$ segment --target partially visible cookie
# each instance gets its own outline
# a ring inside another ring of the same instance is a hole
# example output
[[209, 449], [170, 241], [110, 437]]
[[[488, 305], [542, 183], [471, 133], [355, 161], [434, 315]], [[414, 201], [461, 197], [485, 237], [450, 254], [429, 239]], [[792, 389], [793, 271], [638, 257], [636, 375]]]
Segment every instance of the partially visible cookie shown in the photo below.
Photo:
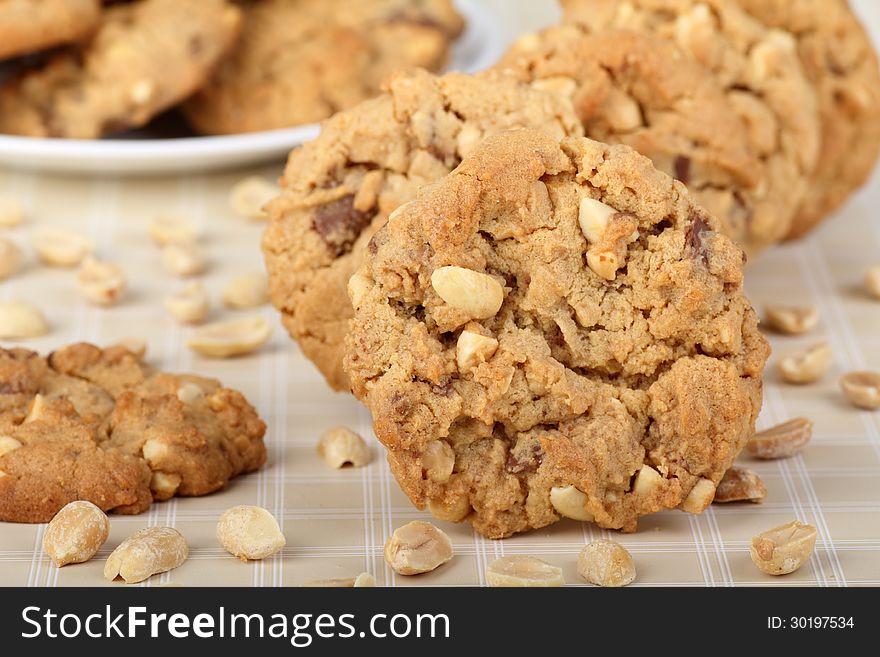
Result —
[[751, 252], [775, 243], [790, 233], [796, 210], [804, 199], [819, 154], [820, 132], [816, 93], [806, 76], [797, 53], [795, 40], [788, 32], [767, 28], [730, 0], [562, 0], [566, 22], [583, 25], [592, 32], [601, 34], [611, 29], [626, 29], [644, 31], [672, 41], [714, 75], [727, 94], [728, 101], [747, 127], [751, 151], [763, 162], [763, 180], [755, 195], [761, 202], [752, 215], [746, 217], [748, 238], [745, 244]]
[[413, 198], [420, 186], [433, 182], [451, 171], [485, 136], [515, 127], [538, 127], [557, 137], [582, 134], [582, 129], [567, 99], [532, 88], [508, 76], [495, 74], [435, 76], [420, 70], [393, 76], [385, 93], [325, 122], [320, 137], [291, 153], [281, 185], [283, 194], [269, 205], [271, 222], [263, 238], [263, 249], [269, 273], [272, 301], [282, 313], [285, 326], [335, 390], [348, 390], [348, 381], [342, 367], [344, 335], [353, 312], [346, 291], [349, 278], [359, 268], [371, 237], [397, 207]]
[[594, 520], [600, 527], [634, 530], [639, 516], [675, 506], [696, 513], [707, 507], [722, 476], [750, 437], [761, 402], [761, 375], [769, 350], [742, 289], [743, 254], [679, 182], [653, 168], [649, 160], [623, 145], [609, 146], [583, 138], [560, 139], [524, 129], [489, 138], [447, 176], [396, 211], [374, 237], [350, 289], [355, 312], [346, 346], [346, 367], [355, 395], [367, 404], [397, 480], [414, 503], [449, 521], [467, 520], [492, 539], [551, 524], [563, 516]]
[[107, 511], [141, 513], [155, 500], [166, 500], [175, 495], [196, 496], [218, 491], [235, 475], [256, 470], [265, 463], [264, 424], [241, 394], [223, 387], [216, 381], [195, 376], [158, 373], [121, 346], [103, 349], [87, 344], [78, 344], [56, 351], [47, 358], [22, 349], [0, 351], [0, 521], [23, 522], [46, 522], [69, 501], [88, 500]]
[[0, 0], [0, 60], [62, 45], [78, 43], [88, 38], [98, 26], [101, 13], [100, 0]]
[[795, 238], [806, 234], [824, 218], [843, 204], [856, 188], [864, 184], [875, 164], [880, 150], [880, 71], [876, 54], [869, 37], [845, 0], [738, 0], [744, 8], [767, 25], [783, 29], [794, 34], [805, 71], [817, 90], [822, 127], [822, 145], [817, 166], [813, 174], [808, 192], [795, 218], [789, 237]]
[[105, 8], [98, 32], [85, 46], [53, 57], [40, 69], [23, 73], [6, 81], [0, 88], [0, 132], [41, 137], [95, 138], [126, 129], [142, 126], [157, 114], [183, 100], [204, 84], [221, 58], [234, 44], [239, 29], [240, 11], [227, 0], [138, 0]]
[[322, 120], [378, 93], [382, 81], [395, 69], [417, 67], [438, 70], [446, 63], [451, 43], [464, 27], [450, 0], [364, 0], [347, 4], [343, 11], [336, 3], [323, 0], [252, 0], [243, 4], [244, 20], [241, 40], [234, 52], [220, 67], [214, 77], [184, 108], [190, 123], [201, 132], [211, 134], [246, 132], [281, 128]]
[[642, 32], [610, 31], [589, 35], [574, 25], [555, 26], [519, 39], [497, 66], [540, 88], [569, 95], [589, 137], [607, 143], [625, 143], [651, 159], [656, 167], [686, 184], [698, 203], [719, 219], [723, 232], [746, 249], [754, 252], [767, 244], [751, 235], [749, 218], [757, 225], [765, 224], [776, 211], [781, 192], [769, 193], [764, 188], [763, 161], [751, 150], [747, 128], [712, 74], [686, 56], [675, 45]]

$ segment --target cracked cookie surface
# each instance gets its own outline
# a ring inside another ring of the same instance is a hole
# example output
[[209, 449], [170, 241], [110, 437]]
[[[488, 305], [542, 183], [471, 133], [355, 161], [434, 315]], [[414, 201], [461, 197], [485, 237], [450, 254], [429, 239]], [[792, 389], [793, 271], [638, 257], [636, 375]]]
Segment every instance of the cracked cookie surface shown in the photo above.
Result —
[[396, 69], [415, 67], [439, 70], [446, 64], [451, 44], [463, 29], [463, 22], [450, 0], [366, 0], [347, 4], [343, 12], [336, 3], [323, 0], [253, 0], [243, 4], [244, 18], [242, 37], [235, 51], [221, 66], [214, 77], [184, 108], [190, 123], [201, 132], [215, 134], [270, 130], [319, 121], [377, 94], [384, 79]]
[[243, 396], [212, 379], [156, 372], [123, 347], [99, 348], [82, 342], [57, 351], [45, 358], [24, 349], [0, 350], [0, 522], [48, 522], [63, 505], [75, 500], [89, 500], [106, 511], [135, 514], [145, 511], [154, 500], [165, 500], [175, 495], [200, 496], [219, 490], [234, 476], [259, 469], [265, 461], [264, 424]]
[[600, 527], [634, 530], [639, 516], [679, 505], [696, 512], [708, 505], [714, 488], [752, 433], [761, 401], [761, 373], [769, 351], [742, 290], [743, 253], [717, 229], [716, 220], [695, 204], [685, 188], [626, 146], [609, 146], [583, 138], [558, 139], [524, 129], [489, 138], [452, 173], [397, 210], [376, 234], [350, 287], [355, 312], [346, 346], [346, 366], [355, 394], [367, 404], [397, 480], [414, 503], [449, 521], [469, 520], [484, 535], [495, 538], [551, 524], [564, 516], [594, 520]]
[[89, 37], [99, 24], [101, 12], [99, 0], [0, 0], [0, 60], [66, 44], [77, 43]]
[[822, 130], [822, 142], [817, 166], [812, 175], [810, 187], [795, 218], [789, 237], [795, 238], [804, 235], [845, 202], [848, 197], [866, 181], [876, 162], [880, 148], [880, 71], [876, 53], [867, 34], [845, 0], [738, 0], [741, 6], [767, 25], [789, 31], [795, 36], [801, 60], [807, 75], [817, 89]]
[[761, 162], [760, 181], [753, 194], [751, 212], [745, 214], [746, 238], [742, 245], [752, 253], [779, 241], [789, 234], [797, 209], [804, 199], [819, 153], [820, 132], [817, 97], [798, 57], [794, 38], [787, 32], [767, 28], [730, 0], [561, 0], [566, 22], [583, 26], [591, 32], [601, 34], [615, 28], [646, 32], [673, 42], [713, 75], [724, 91], [728, 102], [746, 126], [750, 150]]
[[449, 173], [485, 136], [514, 127], [539, 127], [558, 137], [583, 134], [569, 102], [499, 74], [435, 76], [421, 70], [392, 76], [385, 93], [327, 121], [319, 138], [292, 152], [281, 182], [282, 195], [269, 205], [270, 224], [263, 238], [263, 250], [270, 277], [272, 299], [287, 329], [335, 390], [348, 390], [348, 380], [342, 366], [345, 332], [353, 312], [346, 290], [349, 278], [359, 268], [371, 237], [394, 209], [413, 198], [419, 188]]
[[150, 119], [189, 96], [206, 81], [221, 58], [233, 45], [239, 32], [240, 10], [226, 0], [139, 0], [109, 7], [103, 11], [101, 22], [94, 36], [84, 45], [50, 58], [41, 68], [10, 78], [0, 88], [0, 132], [39, 137], [95, 138], [146, 124]]

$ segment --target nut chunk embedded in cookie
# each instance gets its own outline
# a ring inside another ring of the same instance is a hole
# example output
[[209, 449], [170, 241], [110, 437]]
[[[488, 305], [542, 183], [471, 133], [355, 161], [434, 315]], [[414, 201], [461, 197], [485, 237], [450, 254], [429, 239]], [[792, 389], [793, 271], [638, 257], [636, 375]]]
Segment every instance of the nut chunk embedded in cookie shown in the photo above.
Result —
[[241, 393], [222, 387], [219, 382], [195, 376], [163, 374], [142, 363], [139, 355], [120, 345], [103, 349], [87, 344], [76, 344], [56, 351], [47, 358], [25, 350], [0, 350], [0, 521], [25, 522], [47, 522], [67, 503], [77, 500], [89, 501], [103, 510], [135, 514], [146, 510], [154, 500], [165, 500], [175, 495], [203, 495], [222, 488], [233, 476], [258, 469], [265, 463], [264, 424]]
[[[757, 317], [742, 292], [742, 251], [718, 231], [715, 219], [694, 203], [682, 184], [653, 168], [649, 160], [624, 146], [610, 146], [582, 138], [557, 139], [539, 131], [521, 130], [489, 138], [453, 172], [394, 213], [373, 239], [357, 277], [357, 307], [347, 342], [347, 367], [354, 393], [370, 407], [377, 436], [388, 449], [391, 469], [413, 502], [447, 521], [470, 520], [485, 536], [500, 537], [553, 523], [564, 516], [631, 531], [641, 515], [673, 507], [698, 514], [708, 506], [719, 482], [752, 433], [761, 401], [761, 375], [769, 350], [757, 329]], [[449, 281], [437, 272], [456, 271]]]

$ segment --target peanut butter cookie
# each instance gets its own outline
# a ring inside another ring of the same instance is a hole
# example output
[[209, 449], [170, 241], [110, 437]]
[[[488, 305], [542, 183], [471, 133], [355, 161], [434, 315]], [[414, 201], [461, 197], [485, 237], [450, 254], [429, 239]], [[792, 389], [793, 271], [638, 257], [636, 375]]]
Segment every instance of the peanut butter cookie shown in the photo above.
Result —
[[181, 101], [205, 83], [222, 56], [233, 46], [239, 31], [240, 11], [227, 0], [139, 0], [134, 2], [112, 6], [104, 10], [98, 31], [88, 43], [74, 50], [53, 57], [40, 69], [23, 73], [5, 82], [0, 89], [0, 132], [39, 137], [93, 138], [146, 124], [151, 118]]
[[158, 373], [122, 346], [100, 349], [89, 344], [76, 344], [53, 353], [47, 359], [24, 349], [0, 350], [0, 521], [23, 522], [48, 522], [63, 505], [75, 500], [89, 500], [104, 510], [140, 514], [155, 500], [165, 500], [175, 495], [200, 496], [221, 489], [233, 476], [258, 469], [265, 461], [264, 424], [241, 394], [223, 387], [216, 381], [195, 376]]
[[449, 521], [469, 520], [485, 536], [497, 538], [553, 523], [566, 516], [632, 532], [639, 516], [672, 507], [700, 513], [711, 501], [716, 486], [751, 434], [761, 402], [761, 373], [769, 351], [742, 290], [743, 253], [693, 201], [683, 185], [653, 167], [648, 159], [622, 145], [610, 146], [582, 138], [558, 138], [523, 129], [487, 139], [456, 170], [393, 213], [374, 237], [350, 289], [355, 312], [346, 346], [346, 365], [355, 395], [368, 405], [394, 474], [412, 502]]
[[450, 0], [362, 0], [345, 4], [344, 10], [337, 3], [324, 0], [252, 0], [243, 4], [244, 18], [242, 38], [234, 53], [223, 63], [212, 80], [184, 108], [193, 127], [204, 133], [215, 134], [270, 130], [322, 120], [378, 93], [382, 81], [395, 69], [417, 67], [438, 70], [446, 63], [451, 43], [463, 29], [463, 23]]
[[[713, 75], [726, 93], [728, 102], [746, 126], [751, 152], [761, 161], [760, 182], [753, 193], [751, 212], [745, 212], [746, 239], [743, 245], [752, 252], [777, 242], [790, 233], [797, 209], [803, 201], [819, 154], [820, 130], [816, 93], [808, 79], [798, 56], [795, 39], [787, 32], [767, 28], [730, 0], [562, 0], [566, 21], [584, 26], [594, 33], [603, 33], [613, 29], [626, 29], [647, 32], [672, 41]], [[735, 205], [721, 190], [717, 203]]]
[[845, 0], [739, 0], [740, 4], [750, 13], [769, 26], [786, 30], [794, 35], [806, 74], [817, 89], [822, 129], [821, 151], [806, 196], [795, 218], [789, 237], [795, 238], [806, 234], [824, 218], [843, 204], [853, 191], [865, 183], [876, 162], [880, 148], [880, 73], [876, 53], [867, 34]]
[[335, 390], [348, 390], [348, 380], [342, 368], [344, 335], [353, 312], [346, 291], [349, 278], [359, 268], [371, 236], [397, 207], [413, 198], [420, 187], [446, 175], [487, 135], [515, 127], [539, 127], [558, 137], [583, 134], [581, 127], [567, 99], [531, 88], [509, 77], [496, 74], [473, 76], [453, 73], [439, 78], [421, 70], [393, 76], [385, 93], [327, 121], [319, 138], [292, 152], [281, 182], [282, 195], [269, 206], [271, 222], [262, 241], [273, 303], [282, 312], [284, 325]]
[[67, 44], [78, 43], [88, 38], [98, 26], [101, 12], [99, 0], [0, 0], [0, 60]]

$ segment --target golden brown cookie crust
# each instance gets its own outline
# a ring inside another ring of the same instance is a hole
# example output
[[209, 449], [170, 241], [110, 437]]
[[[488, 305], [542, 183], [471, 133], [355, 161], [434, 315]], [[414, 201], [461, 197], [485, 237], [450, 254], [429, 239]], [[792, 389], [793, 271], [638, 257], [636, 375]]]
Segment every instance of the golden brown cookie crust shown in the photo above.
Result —
[[647, 32], [672, 41], [714, 75], [726, 94], [729, 102], [747, 127], [750, 148], [762, 163], [762, 182], [755, 194], [756, 202], [747, 220], [746, 240], [740, 244], [749, 252], [756, 252], [783, 239], [790, 232], [796, 210], [804, 198], [818, 157], [820, 136], [817, 98], [797, 55], [795, 39], [786, 32], [769, 29], [750, 16], [732, 0], [562, 0], [566, 22], [582, 25], [596, 34], [613, 29], [629, 29]]
[[321, 136], [291, 153], [281, 185], [283, 194], [269, 206], [271, 222], [263, 238], [263, 250], [269, 274], [273, 304], [281, 311], [284, 325], [335, 390], [348, 390], [348, 380], [342, 368], [344, 338], [352, 311], [346, 290], [349, 279], [360, 265], [371, 236], [397, 207], [413, 198], [420, 187], [448, 174], [485, 136], [514, 127], [539, 127], [558, 137], [583, 134], [579, 123], [566, 99], [534, 89], [507, 76], [492, 73], [474, 77], [455, 73], [438, 77], [421, 70], [393, 76], [385, 93], [325, 122]]
[[87, 39], [99, 25], [101, 13], [100, 0], [0, 0], [0, 60], [63, 45], [79, 43]]
[[240, 11], [227, 0], [139, 0], [135, 2], [108, 7], [103, 13], [100, 27], [92, 39], [82, 47], [52, 58], [40, 69], [23, 73], [5, 82], [0, 89], [0, 132], [41, 137], [93, 138], [146, 124], [151, 118], [183, 100], [204, 84], [223, 55], [231, 49], [239, 32]]
[[364, 0], [347, 4], [344, 10], [325, 0], [256, 0], [244, 4], [244, 21], [241, 39], [233, 54], [222, 64], [213, 79], [183, 108], [190, 122], [200, 133], [217, 134], [270, 130], [319, 121], [375, 95], [386, 77], [396, 69], [420, 67], [436, 71], [445, 66], [451, 44], [463, 29], [463, 22], [450, 0], [429, 0], [415, 3], [410, 0]]
[[23, 349], [0, 350], [0, 434], [21, 444], [0, 456], [0, 522], [48, 522], [61, 507], [74, 500], [89, 500], [107, 512], [141, 513], [155, 500], [165, 500], [175, 495], [200, 496], [219, 490], [234, 476], [259, 469], [265, 463], [264, 424], [242, 394], [223, 387], [216, 381], [195, 376], [158, 373], [123, 347], [100, 348], [80, 342], [43, 357]]
[[795, 238], [805, 235], [844, 203], [857, 188], [864, 184], [873, 169], [880, 151], [880, 70], [876, 54], [869, 37], [845, 0], [739, 0], [743, 8], [769, 26], [789, 30], [797, 40], [800, 57], [807, 75], [817, 90], [822, 128], [821, 150], [811, 183], [788, 237]]
[[[655, 170], [648, 159], [623, 146], [609, 146], [581, 138], [556, 139], [528, 129], [490, 138], [454, 172], [396, 211], [374, 237], [351, 287], [356, 312], [346, 344], [346, 365], [354, 393], [370, 407], [377, 436], [388, 449], [392, 471], [413, 502], [447, 520], [468, 520], [484, 535], [495, 538], [556, 522], [561, 516], [550, 501], [551, 489], [573, 486], [584, 495], [583, 510], [602, 527], [634, 530], [639, 516], [680, 505], [703, 478], [716, 485], [750, 436], [761, 402], [761, 373], [769, 351], [742, 288], [743, 252], [718, 231], [715, 220], [695, 204], [682, 184]], [[452, 265], [490, 276], [504, 291], [502, 306], [484, 320], [438, 294], [437, 271]], [[580, 224], [583, 199], [595, 199], [615, 210], [602, 237], [588, 241]], [[609, 279], [596, 273], [591, 255], [616, 248], [620, 267]], [[462, 332], [490, 340], [480, 359], [462, 359]], [[642, 466], [650, 466], [656, 477], [636, 481]]]

